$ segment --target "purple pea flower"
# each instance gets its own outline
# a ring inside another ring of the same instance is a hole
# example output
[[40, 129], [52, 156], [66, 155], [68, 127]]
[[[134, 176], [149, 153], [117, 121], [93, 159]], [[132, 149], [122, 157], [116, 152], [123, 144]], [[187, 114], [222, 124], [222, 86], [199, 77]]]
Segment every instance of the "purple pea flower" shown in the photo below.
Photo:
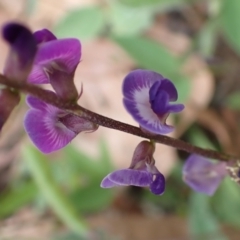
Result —
[[64, 147], [74, 138], [82, 131], [93, 131], [97, 130], [98, 126], [91, 122], [79, 117], [68, 113], [64, 111], [46, 103], [33, 96], [27, 96], [27, 103], [31, 109], [27, 113], [25, 117], [24, 124], [25, 129], [33, 143], [35, 144], [38, 149], [44, 153], [50, 153], [54, 151], [58, 150]]
[[75, 71], [80, 61], [81, 55], [81, 45], [78, 39], [72, 38], [61, 39], [57, 39], [49, 30], [45, 29], [33, 33], [35, 39], [38, 44], [38, 50], [33, 64], [33, 68], [31, 72], [28, 77], [28, 82], [38, 84], [50, 83], [58, 96], [67, 101], [75, 101], [79, 98], [78, 93], [74, 84], [74, 77]]
[[178, 98], [178, 94], [176, 89], [173, 83], [169, 80], [165, 78], [161, 75], [157, 73], [152, 71], [138, 69], [131, 72], [126, 76], [124, 80], [122, 89], [124, 97], [123, 102], [126, 109], [139, 124], [142, 129], [153, 133], [160, 134], [166, 134], [171, 132], [175, 129], [173, 127], [166, 124], [166, 119], [170, 113], [178, 113], [184, 109], [184, 104], [173, 104], [169, 102], [175, 102]]
[[203, 193], [210, 196], [214, 194], [217, 189], [219, 185], [227, 174], [226, 165], [226, 163], [224, 162], [215, 163], [201, 156], [192, 153], [186, 161], [183, 168], [183, 179], [185, 183], [189, 186], [195, 191]]
[[149, 187], [152, 193], [159, 195], [163, 194], [165, 187], [165, 178], [158, 170], [155, 166], [155, 160], [153, 159], [153, 155], [155, 148], [153, 143], [147, 141], [143, 141], [139, 143], [134, 152], [131, 164], [129, 168], [115, 171], [109, 174], [103, 179], [101, 183], [101, 187], [106, 188], [110, 188], [116, 186], [126, 186], [130, 185], [142, 187]]
[[[28, 77], [28, 81], [31, 83], [38, 84], [50, 83], [55, 91], [57, 96], [67, 101], [76, 101], [81, 96], [82, 92], [78, 93], [74, 84], [74, 76], [75, 70], [80, 60], [81, 54], [81, 45], [78, 39], [57, 39], [47, 28], [34, 33], [33, 36], [38, 45], [38, 50], [33, 64], [33, 68]], [[37, 148], [44, 153], [50, 153], [58, 150], [64, 147], [82, 131], [93, 131], [97, 130], [98, 126], [91, 122], [48, 104], [33, 96], [27, 96], [27, 103], [31, 109], [27, 113], [24, 120], [24, 127], [30, 138]]]

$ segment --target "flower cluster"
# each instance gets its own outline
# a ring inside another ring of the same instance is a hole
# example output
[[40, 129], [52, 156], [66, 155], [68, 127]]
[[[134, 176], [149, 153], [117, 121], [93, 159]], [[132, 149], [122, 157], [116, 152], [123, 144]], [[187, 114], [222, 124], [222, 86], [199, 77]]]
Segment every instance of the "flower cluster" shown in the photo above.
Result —
[[[25, 27], [16, 23], [6, 24], [3, 30], [3, 36], [10, 46], [10, 52], [5, 66], [4, 73], [7, 77], [13, 78], [19, 81], [27, 81], [33, 84], [50, 84], [54, 90], [56, 95], [66, 101], [71, 101], [76, 102], [80, 96], [74, 84], [74, 73], [80, 61], [81, 53], [81, 45], [78, 39], [71, 38], [65, 39], [57, 39], [49, 30], [45, 29], [38, 31], [33, 34]], [[71, 114], [64, 110], [60, 109], [48, 104], [33, 96], [27, 96], [27, 103], [30, 108], [25, 117], [24, 124], [25, 129], [35, 146], [44, 153], [49, 153], [55, 151], [64, 147], [79, 133], [83, 131], [93, 131], [97, 129], [97, 125], [80, 117]]]
[[[79, 94], [74, 83], [74, 75], [81, 58], [81, 44], [78, 39], [72, 38], [58, 39], [50, 30], [44, 29], [33, 33], [27, 28], [17, 23], [9, 23], [3, 27], [2, 34], [10, 46], [10, 50], [4, 68], [3, 72], [6, 77], [15, 81], [26, 82], [33, 84], [48, 84], [53, 90], [51, 94], [66, 102], [76, 104], [82, 93], [81, 89]], [[177, 90], [172, 82], [158, 73], [147, 70], [138, 69], [130, 72], [124, 79], [122, 88], [123, 96], [123, 103], [126, 109], [138, 123], [142, 131], [149, 133], [151, 137], [155, 134], [168, 134], [175, 129], [166, 123], [169, 113], [180, 113], [184, 108], [183, 104], [176, 103], [178, 96]], [[30, 138], [37, 148], [44, 153], [49, 153], [61, 149], [80, 133], [84, 131], [97, 131], [98, 125], [79, 116], [74, 115], [63, 109], [57, 108], [30, 94], [26, 99], [29, 109], [25, 117], [24, 124], [25, 129]], [[165, 178], [156, 167], [153, 156], [155, 149], [155, 144], [153, 140], [140, 142], [134, 151], [131, 163], [129, 168], [115, 171], [107, 175], [102, 181], [101, 186], [107, 188], [130, 185], [142, 187], [149, 187], [152, 194], [161, 195], [165, 190]], [[240, 178], [239, 164], [231, 163], [227, 164], [223, 162], [217, 163], [200, 156], [193, 154], [186, 161], [183, 168], [183, 181], [196, 191], [211, 195], [215, 192], [222, 180], [229, 174], [238, 182]], [[21, 101], [17, 90], [6, 87], [0, 89], [0, 130], [14, 108]]]

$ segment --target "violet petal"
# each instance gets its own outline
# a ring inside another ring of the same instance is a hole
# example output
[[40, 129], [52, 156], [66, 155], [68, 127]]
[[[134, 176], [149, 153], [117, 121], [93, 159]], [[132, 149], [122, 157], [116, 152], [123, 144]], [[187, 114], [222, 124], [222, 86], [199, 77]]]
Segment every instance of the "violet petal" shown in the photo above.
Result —
[[58, 121], [58, 117], [59, 109], [56, 108], [50, 105], [46, 105], [48, 106], [43, 110], [34, 109], [30, 109], [27, 113], [24, 120], [24, 125], [25, 129], [33, 143], [35, 144], [38, 149], [44, 153], [49, 153], [60, 149], [67, 145], [76, 135], [73, 131], [69, 130], [66, 126]]
[[4, 73], [6, 76], [20, 80], [25, 80], [31, 70], [35, 55], [37, 51], [37, 43], [30, 30], [24, 26], [17, 23], [11, 23], [4, 26], [2, 31], [3, 37], [10, 45], [10, 52], [8, 55], [4, 69]]
[[173, 127], [163, 123], [153, 111], [150, 106], [149, 102], [148, 105], [140, 104], [127, 100], [129, 99], [124, 99], [123, 101], [124, 105], [127, 110], [138, 123], [139, 123], [141, 127], [151, 132], [158, 134], [166, 134], [171, 132], [175, 129]]
[[164, 79], [163, 81], [162, 79], [161, 87], [160, 87], [162, 91], [163, 91], [167, 92], [169, 96], [169, 100], [172, 101], [176, 101], [178, 99], [178, 95], [177, 90], [174, 85], [170, 80], [166, 79]]
[[52, 32], [47, 29], [43, 29], [38, 31], [37, 31], [33, 33], [34, 36], [38, 44], [50, 41], [55, 40], [57, 39], [55, 35]]
[[121, 185], [125, 186], [130, 185], [142, 187], [145, 187], [150, 185], [152, 181], [152, 176], [149, 172], [145, 171], [136, 170], [130, 169], [123, 169], [114, 172], [110, 174], [109, 175], [108, 177], [110, 181], [111, 181], [117, 185], [121, 186]]
[[[74, 74], [74, 72], [80, 60], [81, 54], [81, 45], [78, 39], [61, 39], [59, 40], [53, 40], [40, 45], [39, 50], [36, 56], [33, 69], [28, 78], [28, 81], [36, 84], [49, 83], [49, 76], [48, 71], [51, 72], [52, 70], [51, 63], [56, 62], [54, 63], [62, 69], [57, 69], [59, 70], [64, 71], [70, 74]], [[47, 68], [50, 67], [50, 69]]]
[[183, 168], [183, 178], [184, 182], [188, 185], [194, 190], [198, 192], [204, 193], [208, 195], [213, 195], [221, 182], [226, 175], [227, 174], [226, 169], [226, 164], [224, 163], [214, 163], [203, 157], [195, 154], [192, 154], [186, 161]]
[[102, 188], [111, 188], [117, 186], [117, 184], [116, 184], [109, 179], [109, 175], [107, 175], [102, 181], [100, 185]]
[[162, 80], [165, 78], [163, 76], [155, 72], [146, 70], [139, 69], [131, 72], [124, 78], [122, 89], [124, 97], [125, 98], [132, 101], [145, 104], [143, 103], [149, 102], [149, 91], [150, 87], [157, 81]]
[[157, 195], [160, 195], [164, 193], [165, 189], [165, 180], [164, 176], [160, 173], [156, 174], [155, 173], [155, 178], [151, 184], [150, 183], [150, 188], [151, 192]]
[[[154, 113], [158, 115], [163, 115], [167, 113], [168, 113], [168, 108], [169, 98], [168, 94], [164, 91], [159, 91], [155, 97], [154, 95], [154, 97], [151, 101], [151, 107]], [[151, 95], [150, 98], [151, 99]]]

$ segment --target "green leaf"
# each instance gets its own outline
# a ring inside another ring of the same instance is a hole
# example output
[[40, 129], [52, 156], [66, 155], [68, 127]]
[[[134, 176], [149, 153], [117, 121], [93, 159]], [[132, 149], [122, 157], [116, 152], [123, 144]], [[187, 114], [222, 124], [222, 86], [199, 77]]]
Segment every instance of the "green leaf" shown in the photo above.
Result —
[[110, 162], [110, 158], [107, 152], [107, 149], [103, 142], [101, 143], [100, 144], [100, 158], [98, 159], [93, 159], [91, 158], [83, 152], [75, 148], [74, 146], [70, 145], [65, 148], [63, 152], [69, 164], [73, 170], [79, 174], [86, 175], [91, 178], [98, 178], [98, 179], [102, 177], [106, 174], [113, 169]]
[[226, 37], [229, 42], [238, 53], [240, 53], [240, 30], [239, 26], [240, 6], [240, 1], [238, 0], [224, 0], [226, 1], [222, 1], [222, 10], [220, 16], [220, 22], [219, 26], [223, 28], [222, 29]]
[[226, 100], [227, 105], [231, 108], [234, 109], [239, 110], [240, 108], [240, 92], [236, 92], [234, 93], [229, 96], [228, 97]]
[[203, 148], [209, 149], [216, 150], [216, 148], [213, 144], [207, 137], [201, 129], [197, 127], [193, 127], [191, 130], [190, 135], [190, 142], [195, 145]]
[[100, 181], [96, 181], [90, 184], [89, 184], [84, 188], [79, 188], [71, 194], [71, 197], [72, 203], [77, 210], [83, 212], [87, 212], [87, 213], [91, 212], [95, 212], [101, 210], [106, 207], [110, 204], [113, 198], [113, 189], [104, 189], [100, 187]]
[[109, 20], [113, 33], [117, 35], [135, 35], [139, 33], [143, 30], [150, 26], [153, 17], [152, 14], [152, 10], [148, 8], [130, 8], [115, 1], [110, 1], [109, 4]]
[[189, 222], [190, 232], [192, 236], [191, 240], [192, 239], [196, 240], [194, 239], [217, 240], [221, 240], [226, 239], [224, 235], [221, 233], [219, 225], [217, 220], [213, 214], [212, 215], [211, 209], [209, 203], [209, 197], [202, 194], [196, 193], [192, 193], [191, 198], [190, 196], [189, 215]]
[[91, 7], [78, 9], [68, 13], [68, 15], [58, 23], [54, 30], [54, 31], [58, 37], [75, 37], [84, 40], [90, 39], [96, 37], [102, 30], [104, 26], [104, 18], [102, 10], [98, 7], [94, 6], [96, 7]]
[[212, 20], [212, 21], [207, 22], [202, 28], [197, 37], [197, 40], [198, 46], [203, 56], [207, 58], [212, 56], [214, 54], [215, 46], [216, 48], [217, 33], [218, 27], [215, 21]]
[[85, 223], [79, 218], [65, 194], [61, 191], [59, 187], [56, 183], [53, 177], [48, 163], [49, 159], [47, 159], [46, 155], [41, 154], [38, 150], [33, 147], [24, 148], [23, 154], [23, 158], [26, 162], [30, 172], [34, 180], [48, 203], [61, 220], [71, 229], [77, 233], [81, 236], [83, 236], [86, 234], [87, 230]]
[[144, 68], [158, 72], [167, 77], [173, 81], [178, 91], [179, 95], [179, 102], [183, 102], [188, 96], [190, 89], [190, 84], [186, 77], [181, 72], [182, 61], [171, 54], [166, 48], [159, 44], [155, 42], [145, 38], [139, 37], [122, 37], [114, 36], [113, 40], [121, 46], [140, 66]]
[[24, 205], [28, 203], [34, 199], [38, 192], [37, 186], [32, 182], [25, 182], [27, 183], [22, 183], [15, 188], [12, 189], [4, 194], [4, 192], [0, 198], [0, 217], [5, 217], [13, 213], [18, 209]]
[[239, 185], [232, 181], [228, 178], [226, 178], [221, 185], [217, 192], [214, 196], [213, 201], [213, 206], [216, 213], [222, 221], [229, 223], [237, 227], [240, 227], [240, 209], [239, 205], [240, 201], [240, 196]]
[[118, 0], [122, 3], [128, 6], [134, 7], [138, 7], [147, 6], [156, 5], [161, 9], [165, 10], [170, 9], [177, 6], [181, 6], [182, 4], [191, 2], [191, 0]]

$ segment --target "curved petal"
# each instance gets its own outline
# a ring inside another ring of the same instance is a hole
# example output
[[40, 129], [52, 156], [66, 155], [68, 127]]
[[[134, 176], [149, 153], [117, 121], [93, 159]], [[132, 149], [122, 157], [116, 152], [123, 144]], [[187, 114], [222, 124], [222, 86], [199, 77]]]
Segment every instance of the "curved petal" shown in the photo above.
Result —
[[109, 179], [109, 175], [107, 175], [102, 181], [100, 185], [102, 188], [111, 188], [117, 186], [117, 184], [116, 184]]
[[2, 32], [3, 37], [10, 45], [10, 52], [8, 55], [4, 69], [4, 74], [9, 77], [24, 81], [27, 77], [31, 69], [37, 50], [37, 43], [30, 30], [24, 26], [17, 23], [9, 23], [4, 26]]
[[168, 108], [169, 98], [168, 94], [164, 91], [159, 91], [161, 92], [158, 92], [156, 96], [151, 101], [151, 107], [155, 114], [159, 115], [163, 115], [167, 113], [168, 113]]
[[58, 109], [48, 105], [48, 108], [52, 107], [52, 109], [46, 109], [43, 111], [36, 109], [32, 109], [28, 111], [25, 117], [24, 121], [24, 125], [25, 129], [33, 143], [35, 144], [38, 149], [44, 153], [49, 153], [60, 149], [67, 145], [77, 134], [65, 127], [62, 123], [58, 122], [57, 113]]
[[33, 33], [33, 35], [35, 38], [38, 44], [50, 41], [55, 40], [57, 39], [55, 35], [50, 31], [47, 29], [44, 29], [37, 31]]
[[80, 60], [81, 54], [81, 45], [78, 39], [61, 39], [59, 40], [53, 40], [40, 45], [39, 50], [36, 56], [33, 69], [30, 74], [28, 78], [28, 82], [39, 84], [45, 83], [49, 83], [49, 79], [48, 72], [53, 70], [52, 66], [54, 62], [57, 70], [63, 71], [69, 74], [73, 74]]
[[173, 127], [168, 125], [161, 121], [158, 117], [153, 111], [150, 106], [150, 103], [147, 105], [140, 104], [132, 102], [127, 99], [123, 99], [123, 102], [126, 109], [139, 124], [141, 127], [153, 133], [160, 134], [166, 134], [171, 132], [175, 129]]
[[130, 185], [142, 187], [149, 186], [152, 181], [152, 176], [149, 172], [130, 169], [123, 169], [114, 172], [108, 175], [108, 179], [117, 185], [121, 185], [125, 186]]
[[176, 88], [173, 83], [169, 80], [168, 79], [164, 79], [161, 84], [161, 89], [162, 91], [166, 91], [167, 92], [169, 96], [169, 100], [172, 101], [176, 101], [178, 98], [178, 93]]
[[44, 111], [47, 107], [47, 103], [46, 103], [39, 99], [33, 96], [29, 95], [27, 95], [26, 100], [27, 105], [32, 108], [38, 109]]
[[164, 193], [165, 189], [165, 179], [163, 175], [159, 172], [158, 174], [155, 174], [155, 178], [151, 184], [150, 183], [150, 188], [151, 192], [157, 195], [160, 195]]
[[169, 113], [177, 113], [182, 111], [185, 107], [183, 104], [170, 104], [172, 105], [168, 105], [167, 109]]
[[[149, 100], [149, 91], [150, 87], [157, 81], [162, 80], [165, 78], [163, 76], [155, 72], [147, 70], [138, 69], [131, 72], [126, 76], [123, 82], [122, 90], [123, 92], [124, 98], [140, 103], [148, 102]], [[143, 97], [145, 101], [142, 100]]]
[[205, 158], [195, 154], [192, 154], [186, 161], [183, 168], [183, 178], [184, 182], [188, 185], [194, 190], [209, 195], [213, 195], [221, 182], [226, 175], [227, 173], [226, 168], [226, 164], [224, 163], [214, 163]]

